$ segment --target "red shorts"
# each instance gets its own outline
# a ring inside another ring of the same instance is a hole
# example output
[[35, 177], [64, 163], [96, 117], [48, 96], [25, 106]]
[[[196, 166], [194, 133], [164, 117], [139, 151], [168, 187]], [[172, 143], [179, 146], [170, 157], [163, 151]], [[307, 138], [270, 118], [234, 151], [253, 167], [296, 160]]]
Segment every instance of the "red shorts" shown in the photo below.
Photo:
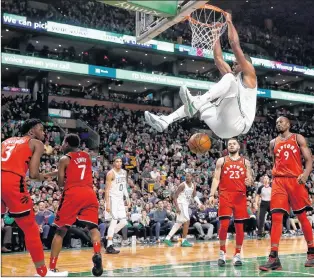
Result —
[[27, 188], [24, 178], [16, 174], [9, 172], [1, 171], [2, 188], [1, 189], [1, 214], [4, 214], [8, 209], [10, 216], [15, 217], [15, 218], [25, 216], [30, 214], [30, 212], [33, 208], [33, 203]]
[[235, 221], [240, 222], [250, 218], [250, 217], [247, 210], [247, 202], [246, 193], [242, 192], [224, 192], [219, 194], [219, 207], [218, 211], [219, 219], [229, 218], [233, 215]]
[[82, 187], [74, 187], [65, 191], [62, 197], [57, 213], [54, 224], [59, 227], [68, 226], [72, 226], [77, 220], [91, 224], [98, 225], [98, 212], [99, 204], [95, 193], [92, 188]]
[[297, 214], [302, 212], [306, 210], [312, 210], [311, 203], [309, 197], [308, 192], [304, 184], [299, 184], [296, 177], [292, 178], [282, 177], [275, 177], [273, 180], [270, 207], [271, 212], [282, 211], [290, 215], [290, 206], [295, 214]]

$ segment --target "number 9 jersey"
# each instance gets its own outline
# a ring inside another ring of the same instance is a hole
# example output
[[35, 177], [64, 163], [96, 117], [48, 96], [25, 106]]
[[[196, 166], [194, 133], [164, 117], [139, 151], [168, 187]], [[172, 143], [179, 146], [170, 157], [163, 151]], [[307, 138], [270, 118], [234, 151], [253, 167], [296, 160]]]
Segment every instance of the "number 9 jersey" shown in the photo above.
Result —
[[284, 139], [279, 138], [278, 136], [275, 140], [274, 149], [274, 155], [275, 161], [274, 166], [271, 174], [275, 177], [297, 177], [303, 173], [301, 154], [299, 146], [297, 142], [297, 134], [291, 134], [290, 138]]

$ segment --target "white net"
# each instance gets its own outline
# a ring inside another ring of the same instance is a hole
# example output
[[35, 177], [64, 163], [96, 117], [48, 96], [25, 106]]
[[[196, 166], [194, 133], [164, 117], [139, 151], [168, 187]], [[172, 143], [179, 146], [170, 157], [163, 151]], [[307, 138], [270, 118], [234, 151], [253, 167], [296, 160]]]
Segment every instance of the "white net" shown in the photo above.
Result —
[[195, 10], [188, 18], [192, 32], [192, 47], [204, 49], [212, 51], [215, 43], [225, 31], [227, 26], [225, 20], [224, 11], [214, 6], [209, 5], [205, 5], [203, 8]]

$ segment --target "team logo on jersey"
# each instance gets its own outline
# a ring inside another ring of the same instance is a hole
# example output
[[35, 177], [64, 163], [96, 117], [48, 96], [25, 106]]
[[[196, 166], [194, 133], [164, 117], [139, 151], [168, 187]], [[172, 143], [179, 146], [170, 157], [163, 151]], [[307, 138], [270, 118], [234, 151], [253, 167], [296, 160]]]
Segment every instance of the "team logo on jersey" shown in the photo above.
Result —
[[285, 151], [285, 150], [289, 149], [294, 153], [298, 152], [297, 151], [296, 147], [290, 144], [285, 144], [283, 145], [279, 148], [278, 148], [276, 152], [276, 156], [279, 157], [279, 156], [281, 152], [281, 151]]
[[26, 204], [28, 203], [29, 199], [30, 198], [26, 195], [25, 195], [20, 199], [21, 201], [21, 203]]
[[246, 174], [245, 173], [243, 167], [242, 167], [238, 165], [231, 165], [229, 166], [225, 169], [224, 174], [229, 174], [227, 173], [237, 171], [242, 175]]

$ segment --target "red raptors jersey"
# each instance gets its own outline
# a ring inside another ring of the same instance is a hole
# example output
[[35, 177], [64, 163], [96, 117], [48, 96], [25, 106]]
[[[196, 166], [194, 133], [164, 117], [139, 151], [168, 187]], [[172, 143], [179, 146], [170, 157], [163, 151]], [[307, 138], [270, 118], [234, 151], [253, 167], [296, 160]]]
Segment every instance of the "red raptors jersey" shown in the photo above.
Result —
[[31, 138], [27, 136], [23, 137], [13, 137], [6, 140], [1, 144], [2, 151], [1, 154], [1, 163], [2, 171], [12, 172], [22, 177], [25, 177], [28, 170], [28, 164], [32, 156], [32, 151], [29, 146], [29, 142]]
[[93, 185], [92, 174], [92, 163], [88, 153], [81, 151], [77, 151], [79, 152], [71, 152], [65, 155], [69, 157], [70, 157], [70, 162], [67, 167], [65, 175], [66, 175], [64, 190], [66, 190], [73, 187], [91, 187], [91, 189]]
[[297, 142], [297, 134], [291, 134], [290, 138], [284, 139], [277, 137], [275, 140], [274, 151], [275, 163], [272, 172], [272, 176], [283, 177], [297, 177], [303, 173], [302, 161], [301, 154], [299, 146]]
[[233, 161], [229, 156], [225, 156], [227, 157], [224, 157], [224, 164], [221, 170], [221, 176], [219, 186], [219, 192], [246, 192], [246, 184], [245, 186], [246, 173], [245, 158], [241, 157], [235, 161]]

